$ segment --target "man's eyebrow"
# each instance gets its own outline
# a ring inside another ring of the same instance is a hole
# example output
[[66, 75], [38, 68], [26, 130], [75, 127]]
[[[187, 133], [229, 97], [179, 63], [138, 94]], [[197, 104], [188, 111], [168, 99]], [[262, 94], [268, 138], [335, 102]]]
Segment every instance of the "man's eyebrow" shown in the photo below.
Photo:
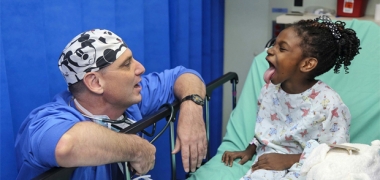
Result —
[[123, 62], [122, 65], [123, 65], [129, 61], [133, 60], [132, 59], [132, 56], [128, 56]]

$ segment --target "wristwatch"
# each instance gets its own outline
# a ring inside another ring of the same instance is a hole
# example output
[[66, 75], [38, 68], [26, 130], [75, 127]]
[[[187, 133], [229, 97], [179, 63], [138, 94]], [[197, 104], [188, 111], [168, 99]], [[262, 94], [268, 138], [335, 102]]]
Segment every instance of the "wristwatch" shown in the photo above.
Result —
[[204, 101], [202, 97], [197, 94], [193, 94], [189, 95], [185, 97], [180, 101], [183, 102], [187, 100], [191, 100], [195, 103], [202, 106], [204, 105]]

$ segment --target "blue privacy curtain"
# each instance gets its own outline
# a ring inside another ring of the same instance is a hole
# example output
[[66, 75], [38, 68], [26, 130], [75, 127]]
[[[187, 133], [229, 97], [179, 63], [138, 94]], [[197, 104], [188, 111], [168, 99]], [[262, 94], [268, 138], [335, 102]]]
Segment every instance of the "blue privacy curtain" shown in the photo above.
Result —
[[[51, 1], [47, 0], [0, 0], [1, 4], [0, 53], [0, 74], [1, 86], [0, 103], [1, 113], [0, 128], [1, 150], [0, 179], [15, 179], [17, 171], [13, 146], [18, 129], [21, 123], [30, 111], [36, 107], [50, 101], [55, 94], [67, 88], [57, 66], [57, 60], [65, 45], [76, 35], [83, 31], [95, 28], [106, 28], [121, 36], [131, 49], [135, 58], [145, 66], [147, 72], [160, 71], [180, 65], [197, 70], [203, 77], [207, 84], [223, 74], [223, 46], [224, 0], [103, 0], [94, 0], [90, 1], [80, 0]], [[211, 110], [210, 155], [214, 155], [221, 141], [222, 109], [222, 89], [218, 88], [213, 94], [210, 106]], [[157, 147], [156, 166], [150, 173], [154, 179], [170, 179], [170, 153], [169, 134], [167, 130], [155, 143]], [[180, 156], [177, 156], [177, 179], [184, 179], [185, 177]], [[164, 121], [158, 124], [157, 130], [164, 126]]]

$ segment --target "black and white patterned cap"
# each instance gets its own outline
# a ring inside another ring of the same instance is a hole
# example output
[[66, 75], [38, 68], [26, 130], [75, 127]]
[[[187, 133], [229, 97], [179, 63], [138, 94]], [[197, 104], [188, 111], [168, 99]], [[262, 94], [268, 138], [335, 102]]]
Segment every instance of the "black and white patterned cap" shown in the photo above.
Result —
[[119, 36], [108, 30], [104, 29], [95, 29], [93, 30], [87, 31], [80, 34], [73, 38], [70, 43], [66, 46], [61, 55], [58, 62], [58, 66], [68, 85], [69, 86], [83, 79], [84, 75], [89, 72], [97, 71], [111, 64], [126, 50], [127, 46]]

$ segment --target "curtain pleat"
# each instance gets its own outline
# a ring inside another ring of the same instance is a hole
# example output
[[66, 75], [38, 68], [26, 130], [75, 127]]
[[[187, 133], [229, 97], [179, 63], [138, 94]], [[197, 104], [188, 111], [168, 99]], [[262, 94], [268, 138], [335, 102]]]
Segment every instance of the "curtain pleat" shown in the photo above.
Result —
[[[0, 30], [0, 43], [1, 51], [0, 55], [1, 103], [0, 130], [1, 148], [0, 179], [15, 179], [17, 172], [14, 151], [14, 141], [21, 123], [32, 109], [50, 101], [54, 95], [67, 88], [64, 80], [57, 67], [58, 57], [67, 43], [80, 32], [96, 28], [108, 29], [121, 36], [133, 52], [133, 56], [145, 66], [146, 73], [165, 70], [180, 65], [196, 70], [201, 73], [206, 83], [210, 82], [223, 74], [224, 0], [195, 0], [189, 1], [167, 0], [147, 0], [143, 1], [125, 0], [104, 0], [82, 1], [74, 0], [60, 1], [38, 0], [29, 1], [19, 0], [0, 0], [1, 25]], [[220, 88], [213, 93], [210, 108], [211, 125], [210, 132], [210, 155], [214, 155], [221, 141], [222, 109], [222, 89]], [[150, 172], [154, 179], [170, 179], [170, 153], [169, 132], [167, 131], [155, 143], [157, 149], [155, 169]], [[179, 153], [177, 159], [177, 180], [186, 178]], [[164, 126], [165, 120], [156, 125], [158, 130]]]
[[[224, 53], [223, 48], [224, 50], [224, 1], [211, 1], [209, 9], [204, 9], [203, 12], [207, 11], [211, 12], [209, 18], [207, 19], [211, 19], [210, 25], [210, 31], [208, 35], [211, 41], [209, 46], [205, 47], [210, 49], [210, 57], [207, 62], [202, 65], [204, 68], [201, 74], [210, 79], [215, 79], [219, 77], [223, 73], [224, 65], [223, 67], [224, 62], [223, 57]], [[212, 95], [212, 98], [210, 106], [210, 120], [211, 118], [210, 127], [210, 139], [213, 140], [209, 142], [210, 150], [210, 155], [211, 157], [215, 155], [220, 144], [221, 144], [222, 124], [222, 108], [223, 101], [222, 97], [223, 91], [222, 87], [218, 87], [220, 88], [215, 89]], [[232, 98], [232, 94], [228, 97]], [[208, 70], [208, 73], [204, 72]], [[230, 85], [232, 83], [226, 83]], [[228, 108], [226, 111], [230, 111]]]
[[[16, 160], [14, 149], [13, 151], [14, 141], [14, 133], [13, 126], [14, 128], [13, 122], [10, 105], [8, 86], [7, 77], [7, 71], [5, 65], [5, 60], [3, 52], [3, 43], [4, 42], [0, 41], [0, 96], [0, 144], [0, 179], [5, 179], [9, 177], [14, 180], [17, 174], [16, 165], [15, 158]], [[0, 37], [4, 36], [0, 28]], [[2, 20], [0, 20], [1, 25]]]

